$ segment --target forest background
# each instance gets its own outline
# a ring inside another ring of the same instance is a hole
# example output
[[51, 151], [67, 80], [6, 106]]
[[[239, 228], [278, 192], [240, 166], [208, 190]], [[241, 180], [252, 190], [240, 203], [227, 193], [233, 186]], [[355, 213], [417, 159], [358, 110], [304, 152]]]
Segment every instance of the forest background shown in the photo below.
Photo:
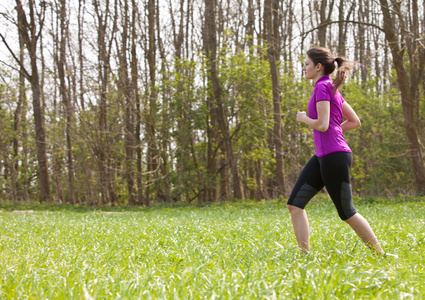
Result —
[[296, 122], [296, 112], [305, 109], [312, 90], [311, 82], [303, 81], [302, 70], [306, 50], [315, 45], [331, 48], [335, 56], [345, 56], [359, 63], [358, 69], [342, 88], [343, 96], [360, 116], [362, 127], [344, 134], [353, 151], [352, 186], [356, 196], [389, 196], [425, 194], [424, 124], [425, 1], [369, 0], [140, 0], [77, 0], [25, 1], [17, 0], [0, 4], [0, 128], [0, 199], [95, 205], [148, 205], [154, 202], [200, 202], [239, 199], [270, 199], [287, 196], [303, 166], [314, 153], [312, 133], [305, 125]]

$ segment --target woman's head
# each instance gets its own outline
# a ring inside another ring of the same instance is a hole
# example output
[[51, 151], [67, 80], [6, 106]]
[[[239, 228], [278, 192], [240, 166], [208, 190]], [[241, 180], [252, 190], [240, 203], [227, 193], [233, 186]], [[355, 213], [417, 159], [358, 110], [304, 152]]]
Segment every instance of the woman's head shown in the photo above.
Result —
[[[335, 91], [342, 85], [344, 81], [350, 74], [354, 67], [354, 62], [349, 61], [342, 57], [334, 57], [331, 52], [327, 49], [322, 47], [314, 47], [307, 51], [307, 56], [313, 63], [316, 67], [319, 63], [322, 66], [323, 74], [328, 75], [332, 74], [337, 67], [337, 75], [333, 82]], [[335, 61], [338, 65], [336, 67]]]

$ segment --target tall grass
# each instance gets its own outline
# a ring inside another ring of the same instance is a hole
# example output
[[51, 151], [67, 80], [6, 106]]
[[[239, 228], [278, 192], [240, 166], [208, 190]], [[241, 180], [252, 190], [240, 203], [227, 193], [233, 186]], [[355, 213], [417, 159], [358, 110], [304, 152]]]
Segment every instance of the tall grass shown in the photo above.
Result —
[[247, 299], [419, 299], [425, 292], [424, 254], [425, 250], [425, 201], [360, 201], [356, 206], [359, 212], [368, 219], [386, 251], [399, 255], [400, 259], [375, 257], [344, 222], [340, 221], [330, 200], [312, 203], [306, 208], [310, 219], [312, 253], [305, 257], [298, 254], [289, 214], [282, 203], [273, 202], [259, 203], [249, 202], [220, 204], [202, 207], [192, 206], [120, 209], [114, 212], [85, 209], [56, 209], [33, 206], [35, 213], [11, 213], [11, 207], [4, 207], [0, 217], [0, 299]]

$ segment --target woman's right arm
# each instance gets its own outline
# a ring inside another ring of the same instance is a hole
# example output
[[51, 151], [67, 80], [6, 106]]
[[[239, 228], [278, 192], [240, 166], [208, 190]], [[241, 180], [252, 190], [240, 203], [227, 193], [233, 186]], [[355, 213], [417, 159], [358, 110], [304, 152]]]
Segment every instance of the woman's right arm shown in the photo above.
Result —
[[361, 126], [361, 122], [359, 118], [355, 112], [349, 104], [345, 101], [344, 100], [342, 108], [343, 116], [347, 119], [341, 125], [342, 130], [345, 131], [360, 127]]

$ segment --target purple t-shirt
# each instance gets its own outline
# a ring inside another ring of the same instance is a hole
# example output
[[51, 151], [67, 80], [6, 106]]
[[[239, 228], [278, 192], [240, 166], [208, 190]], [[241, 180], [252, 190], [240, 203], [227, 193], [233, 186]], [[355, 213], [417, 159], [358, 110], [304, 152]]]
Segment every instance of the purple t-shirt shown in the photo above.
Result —
[[333, 92], [333, 85], [332, 81], [328, 75], [327, 75], [320, 78], [316, 83], [312, 94], [308, 104], [308, 114], [310, 118], [315, 119], [318, 117], [316, 104], [320, 101], [330, 101], [330, 114], [329, 127], [326, 132], [323, 132], [313, 129], [314, 140], [316, 151], [316, 156], [321, 157], [334, 152], [352, 152], [344, 138], [341, 126], [343, 119], [342, 107], [344, 100], [339, 91]]

